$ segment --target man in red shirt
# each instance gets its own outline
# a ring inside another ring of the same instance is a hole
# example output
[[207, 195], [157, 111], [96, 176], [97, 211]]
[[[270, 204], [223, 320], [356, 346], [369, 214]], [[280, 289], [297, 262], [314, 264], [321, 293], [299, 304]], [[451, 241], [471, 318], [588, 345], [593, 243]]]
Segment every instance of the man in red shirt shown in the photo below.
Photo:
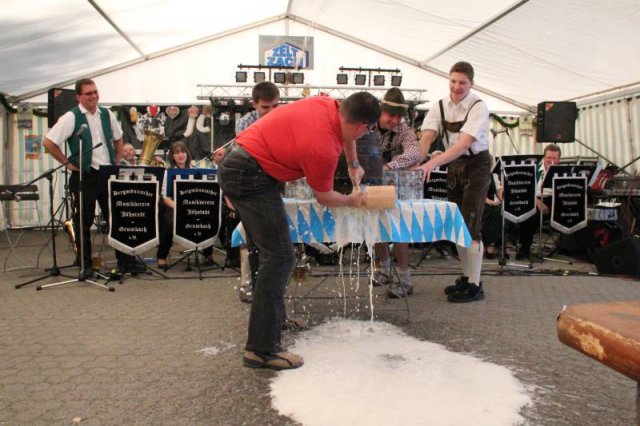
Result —
[[347, 206], [358, 207], [363, 203], [360, 193], [345, 195], [333, 191], [333, 179], [340, 154], [344, 150], [349, 166], [349, 175], [355, 185], [359, 185], [364, 172], [357, 159], [355, 140], [360, 137], [376, 123], [380, 115], [378, 100], [370, 93], [360, 92], [350, 96], [342, 103], [328, 97], [312, 97], [279, 107], [238, 135], [235, 142], [219, 166], [218, 175], [222, 189], [235, 207], [244, 225], [249, 246], [254, 246], [259, 251], [259, 263], [249, 321], [248, 338], [243, 359], [244, 366], [255, 368], [289, 369], [300, 367], [303, 363], [302, 357], [285, 351], [281, 345], [282, 322], [285, 314], [284, 299], [285, 289], [294, 264], [294, 253], [284, 206], [279, 189], [279, 183], [305, 177], [320, 203], [329, 207]]

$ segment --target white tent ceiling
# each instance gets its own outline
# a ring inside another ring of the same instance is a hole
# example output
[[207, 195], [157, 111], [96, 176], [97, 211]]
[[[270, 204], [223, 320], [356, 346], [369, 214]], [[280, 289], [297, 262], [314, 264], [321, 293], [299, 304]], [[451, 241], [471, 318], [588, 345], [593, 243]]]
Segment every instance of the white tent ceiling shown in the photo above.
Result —
[[471, 62], [476, 70], [476, 88], [485, 94], [493, 111], [529, 108], [543, 100], [571, 100], [602, 93], [610, 93], [640, 84], [640, 56], [635, 44], [640, 38], [640, 2], [634, 0], [606, 2], [599, 0], [456, 0], [245, 0], [237, 2], [209, 0], [0, 0], [0, 65], [0, 90], [14, 100], [42, 100], [48, 88], [67, 86], [79, 77], [94, 76], [100, 88], [102, 102], [193, 102], [199, 93], [198, 84], [232, 84], [237, 64], [258, 64], [258, 35], [314, 36], [315, 68], [305, 73], [305, 83], [316, 85], [335, 85], [335, 75], [340, 66], [389, 67], [402, 69], [403, 87], [427, 89], [429, 101], [447, 94], [446, 75], [451, 64], [462, 59]]

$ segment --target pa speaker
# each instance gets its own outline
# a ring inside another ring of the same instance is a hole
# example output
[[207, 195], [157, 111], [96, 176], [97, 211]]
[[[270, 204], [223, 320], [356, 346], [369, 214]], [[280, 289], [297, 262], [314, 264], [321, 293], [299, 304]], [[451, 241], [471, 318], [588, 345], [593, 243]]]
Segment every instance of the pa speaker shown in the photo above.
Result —
[[62, 115], [69, 111], [78, 104], [74, 90], [55, 88], [48, 91], [48, 107], [47, 111], [48, 125], [49, 129], [55, 124]]
[[603, 274], [622, 275], [627, 275], [635, 277], [640, 277], [640, 238], [636, 237], [631, 237], [606, 246], [599, 250], [594, 254], [593, 259], [599, 273]]
[[537, 111], [536, 142], [551, 142], [555, 143], [562, 142], [575, 142], [576, 102], [543, 102], [538, 104]]

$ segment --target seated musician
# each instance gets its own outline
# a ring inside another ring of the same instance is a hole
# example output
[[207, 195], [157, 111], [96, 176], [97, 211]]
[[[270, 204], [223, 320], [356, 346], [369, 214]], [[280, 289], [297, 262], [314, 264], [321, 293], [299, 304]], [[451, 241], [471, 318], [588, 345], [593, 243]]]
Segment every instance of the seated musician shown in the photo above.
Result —
[[132, 144], [127, 142], [123, 146], [123, 156], [121, 161], [121, 165], [128, 166], [135, 166], [137, 163], [135, 148]]
[[[163, 183], [162, 198], [159, 204], [159, 244], [156, 255], [158, 267], [163, 268], [168, 268], [167, 260], [173, 241], [173, 226], [174, 200], [166, 196], [167, 192], [167, 174], [165, 171], [165, 178]], [[185, 142], [181, 141], [176, 141], [172, 145], [169, 151], [168, 156], [171, 168], [186, 169], [191, 168], [192, 158], [191, 154]], [[213, 251], [212, 246], [202, 250], [204, 257], [204, 264], [209, 266], [214, 264], [212, 256]]]
[[520, 224], [519, 234], [520, 240], [520, 247], [516, 255], [516, 259], [521, 260], [528, 260], [530, 257], [530, 250], [533, 240], [533, 236], [538, 228], [540, 220], [540, 212], [546, 216], [550, 214], [550, 210], [551, 196], [545, 196], [542, 192], [542, 183], [547, 172], [550, 166], [559, 163], [561, 156], [561, 150], [559, 146], [555, 144], [550, 144], [545, 147], [542, 161], [537, 171], [536, 206], [538, 210], [537, 214], [526, 220]]

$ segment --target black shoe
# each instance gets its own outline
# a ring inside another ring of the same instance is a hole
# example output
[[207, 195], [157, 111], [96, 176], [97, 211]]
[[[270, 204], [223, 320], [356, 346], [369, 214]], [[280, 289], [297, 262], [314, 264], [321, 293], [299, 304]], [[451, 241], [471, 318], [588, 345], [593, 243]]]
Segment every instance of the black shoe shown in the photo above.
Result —
[[466, 287], [462, 290], [458, 292], [452, 293], [448, 295], [447, 300], [451, 303], [465, 303], [482, 300], [485, 296], [484, 294], [482, 282], [478, 285], [472, 283], [468, 283]]
[[464, 289], [468, 286], [468, 277], [464, 276], [459, 276], [456, 280], [454, 285], [452, 285], [445, 287], [444, 292], [447, 295], [449, 295], [460, 291]]
[[387, 291], [387, 297], [390, 298], [403, 298], [406, 296], [412, 295], [413, 293], [413, 287], [412, 283], [407, 285], [399, 285]]
[[530, 259], [530, 254], [531, 254], [529, 249], [523, 249], [521, 248], [516, 254], [516, 260], [525, 260], [529, 261]]
[[249, 285], [241, 285], [239, 289], [239, 297], [240, 301], [244, 303], [251, 304], [253, 300], [253, 291], [251, 286]]
[[387, 286], [392, 283], [391, 282], [390, 277], [386, 274], [382, 272], [378, 271], [376, 271], [373, 278], [372, 283], [374, 287], [383, 286]]
[[118, 264], [118, 270], [122, 273], [130, 273], [134, 274], [146, 272], [147, 270], [146, 265], [140, 262], [135, 259], [128, 262], [123, 262]]

